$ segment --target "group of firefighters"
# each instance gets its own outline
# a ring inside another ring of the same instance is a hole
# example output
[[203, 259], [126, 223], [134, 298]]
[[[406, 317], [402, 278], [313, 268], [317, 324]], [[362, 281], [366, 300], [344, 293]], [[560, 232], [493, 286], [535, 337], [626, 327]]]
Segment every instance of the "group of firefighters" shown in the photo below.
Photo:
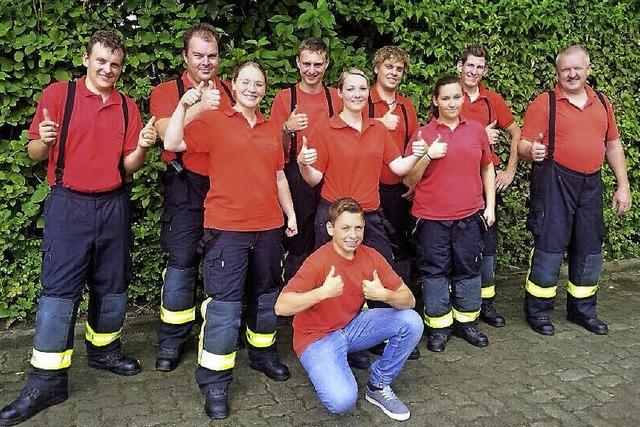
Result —
[[[620, 215], [632, 207], [622, 145], [609, 99], [586, 84], [590, 69], [589, 53], [579, 44], [563, 49], [556, 58], [557, 86], [532, 100], [520, 129], [503, 97], [480, 84], [488, 68], [488, 50], [476, 44], [465, 49], [457, 64], [458, 73], [438, 80], [429, 99], [431, 109], [427, 124], [421, 127], [412, 101], [397, 92], [411, 58], [398, 46], [381, 47], [373, 57], [374, 82], [361, 70], [352, 67], [341, 74], [336, 88], [326, 86], [322, 78], [329, 65], [329, 49], [319, 38], [304, 39], [295, 58], [301, 81], [276, 93], [268, 120], [260, 113], [268, 79], [260, 64], [250, 61], [238, 64], [229, 83], [217, 77], [220, 42], [212, 25], [198, 24], [183, 33], [184, 74], [155, 87], [150, 98], [151, 119], [144, 125], [135, 102], [115, 89], [126, 55], [122, 41], [110, 31], [94, 32], [82, 57], [87, 75], [74, 81], [53, 83], [42, 92], [29, 132], [28, 156], [37, 161], [48, 160], [47, 179], [52, 188], [44, 206], [45, 221], [40, 294], [30, 370], [20, 396], [0, 411], [0, 425], [15, 425], [68, 398], [67, 372], [73, 355], [73, 330], [84, 287], [90, 288], [85, 339], [89, 366], [122, 375], [134, 375], [142, 371], [138, 361], [122, 354], [120, 341], [131, 274], [130, 202], [123, 185], [145, 161], [146, 152], [159, 138], [163, 143], [162, 159], [166, 164], [161, 242], [169, 257], [163, 277], [156, 371], [173, 371], [178, 364], [196, 319], [196, 285], [201, 267], [206, 298], [203, 304], [196, 376], [209, 418], [228, 417], [227, 391], [239, 346], [247, 345], [250, 367], [279, 382], [291, 376], [276, 351], [277, 315], [294, 315], [294, 347], [324, 406], [338, 414], [354, 406], [357, 388], [349, 367], [371, 370], [365, 397], [395, 420], [408, 419], [409, 411], [388, 386], [407, 360], [421, 356], [417, 344], [426, 325], [428, 350], [442, 352], [452, 334], [478, 347], [488, 346], [488, 338], [478, 328], [478, 318], [494, 327], [506, 326], [505, 318], [496, 311], [494, 273], [497, 245], [496, 203], [515, 178], [518, 158], [533, 161], [527, 226], [535, 240], [525, 287], [524, 313], [532, 330], [545, 336], [555, 333], [550, 319], [565, 250], [568, 254], [567, 319], [598, 335], [608, 334], [608, 326], [596, 316], [596, 302], [604, 233], [601, 169], [605, 156], [618, 182], [612, 205]], [[503, 131], [509, 135], [509, 158], [503, 169], [493, 149]], [[407, 286], [413, 277], [422, 288], [423, 317], [412, 310], [416, 300]], [[369, 351], [382, 357], [370, 364]]]

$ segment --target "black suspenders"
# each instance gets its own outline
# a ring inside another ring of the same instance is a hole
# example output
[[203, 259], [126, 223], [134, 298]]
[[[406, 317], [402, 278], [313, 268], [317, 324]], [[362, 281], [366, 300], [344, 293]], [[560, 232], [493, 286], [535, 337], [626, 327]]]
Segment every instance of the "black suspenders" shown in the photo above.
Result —
[[[404, 142], [404, 146], [405, 150], [410, 138], [409, 129], [408, 116], [405, 105], [401, 103], [398, 103], [402, 113], [404, 121], [405, 133]], [[368, 113], [369, 118], [375, 118], [375, 105], [372, 100], [371, 96], [369, 95], [368, 101], [369, 111], [369, 115]]]
[[[182, 97], [185, 93], [184, 83], [180, 77], [175, 80], [177, 88], [179, 102]], [[229, 99], [233, 102], [234, 98], [232, 95], [231, 91], [227, 84], [220, 80], [222, 86]], [[184, 167], [182, 159], [184, 152], [176, 152], [176, 160], [179, 162], [180, 166]]]
[[[554, 90], [549, 90], [551, 91], [547, 91], [549, 98], [549, 120], [548, 124], [549, 128], [548, 147], [548, 158], [553, 159], [553, 156], [555, 148], [555, 139], [556, 117], [556, 96]], [[605, 101], [604, 96], [600, 91], [596, 91], [597, 96], [603, 106], [605, 111], [607, 123], [607, 128], [605, 132], [605, 145], [606, 143], [606, 135], [608, 132], [609, 127], [608, 122], [608, 109]]]
[[[291, 141], [289, 153], [289, 157], [290, 161], [296, 161], [297, 151], [297, 134], [294, 132], [290, 134]], [[330, 118], [334, 116], [334, 111], [330, 91], [328, 87], [323, 85], [325, 95], [328, 108], [328, 117]], [[296, 107], [297, 103], [297, 92], [296, 85], [294, 84], [289, 87], [291, 94], [290, 111], [293, 112]]]
[[[63, 177], [65, 165], [65, 159], [66, 145], [70, 121], [73, 110], [76, 90], [76, 81], [69, 81], [67, 88], [67, 93], [63, 119], [60, 131], [60, 138], [58, 142], [58, 154], [55, 172], [55, 184], [63, 187]], [[124, 123], [124, 132], [122, 150], [118, 167], [123, 185], [125, 184], [126, 174], [124, 167], [124, 146], [127, 134], [129, 118], [128, 106], [124, 95], [120, 93], [122, 104]]]
[[481, 99], [485, 100], [484, 101], [486, 105], [488, 112], [488, 118], [489, 116], [488, 124], [491, 124], [493, 121], [492, 107], [489, 100], [486, 97]]

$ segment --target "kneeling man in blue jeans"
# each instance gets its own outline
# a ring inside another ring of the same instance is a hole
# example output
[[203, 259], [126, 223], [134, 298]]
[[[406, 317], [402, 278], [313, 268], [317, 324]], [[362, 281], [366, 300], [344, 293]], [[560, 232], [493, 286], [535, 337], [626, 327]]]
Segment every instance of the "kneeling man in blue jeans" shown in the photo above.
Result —
[[[423, 324], [419, 315], [413, 310], [415, 300], [411, 292], [380, 254], [373, 249], [361, 244], [365, 225], [363, 210], [354, 199], [345, 198], [335, 201], [330, 208], [327, 229], [332, 241], [324, 245], [309, 257], [283, 290], [274, 307], [278, 315], [295, 315], [293, 322], [293, 346], [323, 405], [333, 413], [343, 413], [353, 408], [357, 399], [357, 383], [347, 363], [347, 353], [364, 350], [388, 340], [381, 358], [372, 364], [365, 394], [366, 400], [380, 407], [393, 420], [407, 420], [410, 416], [410, 411], [391, 389], [390, 384], [399, 373], [407, 358], [422, 336]], [[385, 302], [394, 308], [378, 308], [361, 311], [365, 299]]]

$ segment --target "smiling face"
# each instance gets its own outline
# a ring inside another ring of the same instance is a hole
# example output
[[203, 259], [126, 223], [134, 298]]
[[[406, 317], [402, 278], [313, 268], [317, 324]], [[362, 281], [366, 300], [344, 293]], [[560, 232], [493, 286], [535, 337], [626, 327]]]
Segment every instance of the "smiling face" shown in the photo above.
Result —
[[118, 49], [115, 50], [105, 46], [100, 43], [96, 43], [91, 47], [90, 52], [83, 55], [83, 65], [87, 68], [86, 81], [87, 88], [92, 92], [98, 94], [109, 94], [112, 90], [119, 77], [122, 70], [122, 64], [124, 55], [122, 51]]
[[209, 41], [197, 36], [193, 36], [190, 40], [188, 50], [183, 53], [183, 58], [186, 64], [188, 76], [192, 82], [196, 85], [202, 81], [206, 82], [215, 78], [219, 59], [218, 45], [216, 39], [212, 37]]
[[405, 72], [405, 63], [403, 62], [392, 59], [388, 59], [378, 66], [374, 67], [374, 71], [376, 75], [376, 81], [384, 90], [395, 91], [397, 87], [400, 83]]
[[296, 59], [296, 63], [299, 70], [302, 82], [308, 86], [315, 87], [322, 84], [324, 74], [329, 64], [326, 52], [320, 52], [322, 51], [315, 52], [308, 50], [302, 50]]
[[354, 213], [346, 211], [339, 214], [332, 225], [331, 221], [327, 223], [327, 232], [332, 238], [332, 244], [337, 253], [346, 258], [352, 258], [358, 246], [362, 243], [364, 232], [365, 221], [363, 213]]
[[567, 94], [577, 94], [582, 92], [586, 83], [588, 77], [590, 73], [590, 65], [588, 57], [582, 50], [571, 50], [563, 54], [558, 58], [557, 69], [557, 74], [560, 85]]
[[457, 66], [461, 81], [464, 87], [465, 91], [475, 91], [479, 84], [487, 69], [486, 58], [472, 55], [468, 55], [464, 63], [460, 61]]
[[433, 97], [433, 104], [437, 107], [439, 115], [438, 118], [447, 121], [455, 120], [459, 117], [464, 99], [463, 96], [462, 87], [460, 83], [450, 83], [444, 85], [439, 88], [437, 97]]
[[232, 88], [237, 104], [241, 107], [252, 110], [255, 110], [264, 96], [266, 89], [266, 84], [265, 77], [261, 70], [252, 65], [247, 65], [240, 70], [237, 76], [232, 82]]
[[369, 90], [368, 83], [365, 77], [357, 74], [349, 74], [344, 80], [344, 81], [338, 92], [343, 101], [343, 109], [355, 112], [362, 111], [367, 101], [369, 94]]

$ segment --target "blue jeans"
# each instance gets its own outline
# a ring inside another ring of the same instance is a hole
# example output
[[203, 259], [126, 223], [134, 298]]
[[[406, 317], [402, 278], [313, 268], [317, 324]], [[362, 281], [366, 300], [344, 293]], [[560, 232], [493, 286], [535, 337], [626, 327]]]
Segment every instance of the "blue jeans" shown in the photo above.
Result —
[[354, 407], [357, 399], [357, 384], [347, 362], [347, 353], [365, 350], [388, 339], [388, 343], [381, 358], [374, 362], [371, 366], [369, 382], [376, 387], [383, 387], [390, 384], [399, 373], [409, 355], [421, 338], [423, 330], [422, 318], [412, 309], [400, 310], [389, 308], [377, 308], [361, 312], [346, 326], [309, 345], [300, 356], [300, 361], [307, 372], [322, 403], [330, 412], [338, 414], [347, 412]]

